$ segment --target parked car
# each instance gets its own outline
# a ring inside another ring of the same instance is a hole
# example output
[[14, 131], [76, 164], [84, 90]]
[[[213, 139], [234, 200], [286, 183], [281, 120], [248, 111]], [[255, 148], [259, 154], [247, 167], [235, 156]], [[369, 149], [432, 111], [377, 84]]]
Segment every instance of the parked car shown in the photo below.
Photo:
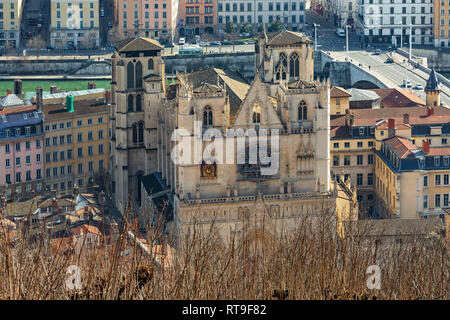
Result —
[[403, 83], [404, 87], [407, 88], [411, 88], [412, 86], [411, 82], [409, 81], [411, 80], [407, 80], [405, 79]]
[[209, 46], [219, 46], [220, 44], [221, 43], [217, 41], [215, 42], [211, 42], [210, 41]]
[[224, 40], [223, 42], [222, 40], [222, 45], [232, 45], [232, 42], [228, 41], [229, 40]]
[[415, 85], [415, 89], [418, 90], [423, 90], [424, 89], [422, 85], [418, 83]]
[[254, 44], [257, 42], [255, 40], [251, 39], [247, 41], [247, 44]]
[[386, 59], [386, 63], [393, 63], [394, 62], [393, 58], [389, 57]]
[[380, 55], [381, 54], [381, 50], [380, 49], [376, 49], [374, 54], [376, 55]]
[[209, 44], [208, 43], [204, 42], [199, 42], [198, 46], [199, 45], [201, 47], [205, 47]]
[[232, 44], [237, 45], [245, 45], [246, 43], [245, 42], [240, 40], [237, 40]]
[[340, 28], [339, 27], [336, 31], [336, 34], [340, 37], [345, 37], [346, 35], [346, 33], [344, 29]]
[[177, 44], [181, 45], [184, 45], [186, 41], [184, 37], [179, 39], [179, 43]]

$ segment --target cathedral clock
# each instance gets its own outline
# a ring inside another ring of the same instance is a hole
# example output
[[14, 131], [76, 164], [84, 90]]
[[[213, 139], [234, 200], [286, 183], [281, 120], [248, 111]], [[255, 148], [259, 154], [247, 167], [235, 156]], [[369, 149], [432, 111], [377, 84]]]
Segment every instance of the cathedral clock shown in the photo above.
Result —
[[203, 162], [201, 166], [201, 177], [204, 178], [216, 178], [216, 163], [206, 164], [208, 163]]

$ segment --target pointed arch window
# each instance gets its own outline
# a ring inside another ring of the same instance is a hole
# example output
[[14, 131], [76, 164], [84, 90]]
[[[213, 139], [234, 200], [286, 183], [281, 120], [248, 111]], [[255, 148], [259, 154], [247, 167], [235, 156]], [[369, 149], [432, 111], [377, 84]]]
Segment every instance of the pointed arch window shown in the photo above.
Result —
[[141, 95], [136, 95], [136, 111], [138, 112], [142, 111], [142, 99]]
[[153, 59], [149, 59], [148, 62], [148, 70], [153, 70], [154, 68], [154, 63]]
[[128, 112], [133, 112], [134, 110], [134, 100], [132, 95], [130, 94], [128, 97]]
[[137, 144], [138, 138], [137, 125], [136, 123], [132, 125], [132, 138], [133, 144]]
[[213, 114], [212, 110], [210, 106], [206, 106], [203, 112], [203, 125], [206, 126], [212, 126], [213, 124]]
[[142, 88], [142, 65], [140, 61], [139, 60], [136, 64], [135, 68], [136, 72], [135, 71], [136, 78], [135, 82], [136, 86], [136, 88]]
[[134, 66], [132, 62], [129, 62], [127, 65], [127, 89], [133, 89], [135, 88], [134, 84]]
[[261, 106], [259, 102], [255, 102], [254, 104], [253, 111], [252, 109], [253, 113], [252, 119], [254, 124], [259, 124], [261, 121]]
[[287, 58], [286, 54], [282, 52], [281, 54], [280, 52], [279, 61], [285, 68], [287, 68]]
[[141, 144], [144, 142], [144, 122], [140, 121], [142, 122], [139, 122], [138, 135], [138, 143]]
[[299, 77], [299, 57], [297, 53], [295, 52], [290, 55], [290, 76], [293, 77]]
[[305, 101], [301, 101], [298, 108], [298, 120], [301, 121], [307, 120], [307, 106]]

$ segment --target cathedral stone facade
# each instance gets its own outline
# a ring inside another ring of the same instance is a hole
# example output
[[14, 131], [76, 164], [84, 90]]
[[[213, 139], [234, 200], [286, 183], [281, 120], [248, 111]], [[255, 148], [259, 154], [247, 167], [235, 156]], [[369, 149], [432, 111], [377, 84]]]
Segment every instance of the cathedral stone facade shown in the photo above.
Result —
[[[126, 202], [132, 189], [136, 203], [145, 213], [152, 209], [165, 215], [169, 232], [176, 234], [185, 232], [194, 225], [209, 229], [212, 223], [217, 234], [226, 241], [232, 234], [241, 235], [245, 225], [252, 227], [247, 235], [266, 239], [276, 237], [280, 232], [295, 229], [305, 216], [317, 216], [325, 211], [337, 218], [338, 227], [341, 220], [354, 219], [357, 215], [356, 191], [348, 185], [332, 183], [330, 179], [330, 134], [329, 83], [313, 81], [313, 49], [311, 41], [300, 33], [283, 31], [271, 37], [264, 35], [256, 46], [255, 64], [257, 72], [252, 82], [248, 83], [236, 72], [217, 69], [209, 69], [187, 74], [178, 74], [175, 83], [166, 85], [160, 46], [151, 39], [138, 38], [119, 44], [113, 59], [113, 80], [112, 131], [115, 142], [112, 152], [113, 195], [119, 208]], [[142, 101], [141, 111], [129, 106], [139, 96]], [[153, 60], [153, 69], [146, 69], [149, 58]], [[137, 125], [137, 145], [135, 137], [135, 125]], [[146, 68], [138, 72], [139, 64]]]

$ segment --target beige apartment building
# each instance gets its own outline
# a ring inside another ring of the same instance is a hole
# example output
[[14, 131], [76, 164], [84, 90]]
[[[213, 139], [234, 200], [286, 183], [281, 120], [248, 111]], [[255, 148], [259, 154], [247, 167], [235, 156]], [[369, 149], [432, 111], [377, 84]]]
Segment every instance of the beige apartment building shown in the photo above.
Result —
[[72, 48], [76, 47], [85, 48], [90, 48], [99, 47], [100, 40], [99, 37], [99, 0], [51, 0], [51, 13], [50, 36], [50, 45], [56, 48]]
[[20, 34], [21, 20], [23, 8], [24, 0], [4, 0], [0, 2], [0, 48], [15, 48], [19, 47], [20, 43]]
[[177, 26], [178, 16], [178, 0], [165, 0], [161, 1], [155, 0], [115, 0], [115, 18], [117, 25], [117, 33], [116, 38], [122, 38], [133, 37], [138, 34], [144, 37], [156, 39], [162, 44], [172, 41]]

